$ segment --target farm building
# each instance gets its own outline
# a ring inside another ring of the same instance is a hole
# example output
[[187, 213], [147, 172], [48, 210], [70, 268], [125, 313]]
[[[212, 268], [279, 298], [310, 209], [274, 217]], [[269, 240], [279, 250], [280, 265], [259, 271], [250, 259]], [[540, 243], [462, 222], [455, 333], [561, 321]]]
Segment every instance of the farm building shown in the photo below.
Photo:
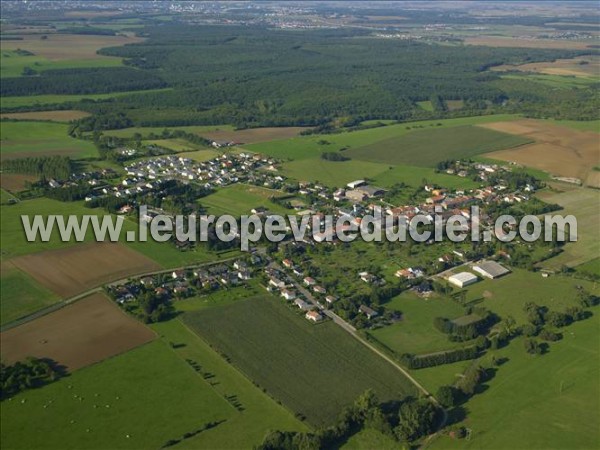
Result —
[[478, 281], [477, 276], [468, 272], [460, 272], [449, 277], [447, 281], [461, 288], [472, 284]]
[[365, 180], [354, 180], [356, 181], [349, 182], [347, 185], [348, 188], [353, 189], [354, 189], [367, 183], [366, 182]]
[[381, 188], [373, 186], [368, 185], [364, 185], [355, 189], [355, 191], [356, 191], [363, 194], [366, 198], [377, 197], [383, 195], [385, 192], [385, 190]]
[[510, 271], [501, 265], [494, 261], [485, 261], [473, 266], [473, 270], [478, 273], [485, 277], [492, 279], [496, 279], [510, 272]]
[[379, 315], [376, 311], [365, 305], [361, 305], [359, 308], [359, 311], [366, 315], [368, 319], [371, 319]]

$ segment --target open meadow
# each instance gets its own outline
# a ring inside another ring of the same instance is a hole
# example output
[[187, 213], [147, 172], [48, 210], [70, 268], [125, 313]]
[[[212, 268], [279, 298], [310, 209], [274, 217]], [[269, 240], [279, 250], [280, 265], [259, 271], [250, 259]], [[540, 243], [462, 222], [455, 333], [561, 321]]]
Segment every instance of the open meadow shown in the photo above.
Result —
[[2, 332], [2, 360], [8, 363], [21, 361], [28, 357], [49, 358], [66, 368], [70, 372], [135, 348], [155, 338], [155, 333], [140, 322], [125, 313], [116, 304], [101, 293], [96, 293], [74, 303], [65, 306], [44, 316]]
[[67, 124], [44, 122], [35, 122], [25, 121], [21, 122], [0, 120], [0, 155], [1, 159], [10, 158], [19, 158], [39, 156], [61, 155], [80, 158], [93, 156], [97, 156], [97, 151], [92, 142], [80, 140], [71, 137], [67, 134], [68, 128]]
[[205, 197], [199, 199], [199, 203], [209, 211], [207, 213], [217, 215], [228, 214], [238, 216], [245, 214], [250, 215], [252, 209], [261, 206], [266, 208], [271, 212], [279, 214], [287, 214], [293, 212], [284, 207], [271, 201], [271, 198], [283, 197], [285, 194], [280, 191], [265, 188], [258, 186], [235, 184], [221, 189]]
[[90, 113], [82, 111], [72, 110], [57, 110], [55, 111], [40, 111], [17, 113], [10, 113], [0, 114], [0, 119], [10, 119], [26, 121], [40, 121], [63, 122], [69, 122], [90, 116]]
[[268, 393], [292, 410], [305, 417], [309, 423], [316, 425], [331, 424], [344, 406], [348, 405], [366, 389], [373, 388], [383, 401], [398, 400], [409, 394], [415, 394], [413, 386], [396, 369], [331, 322], [313, 325], [290, 310], [283, 300], [263, 295], [229, 305], [186, 314], [183, 320], [215, 349]]

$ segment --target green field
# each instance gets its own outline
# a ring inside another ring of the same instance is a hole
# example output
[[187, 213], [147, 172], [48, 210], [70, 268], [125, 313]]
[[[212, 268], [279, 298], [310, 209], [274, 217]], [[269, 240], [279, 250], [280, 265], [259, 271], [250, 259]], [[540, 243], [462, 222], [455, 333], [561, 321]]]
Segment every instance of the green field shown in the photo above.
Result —
[[105, 94], [87, 94], [57, 95], [52, 94], [44, 95], [22, 96], [10, 96], [2, 97], [1, 102], [1, 108], [9, 108], [26, 107], [39, 105], [58, 104], [72, 102], [77, 102], [83, 100], [102, 100], [121, 96], [132, 95], [140, 93], [150, 93], [171, 90], [171, 88], [160, 89], [137, 91], [131, 91], [117, 92]]
[[[3, 446], [7, 448], [61, 448], [65, 449], [88, 448], [159, 448], [170, 439], [178, 439], [185, 433], [195, 431], [212, 421], [225, 421], [215, 428], [196, 435], [194, 442], [213, 448], [221, 446], [225, 437], [231, 442], [259, 442], [267, 428], [302, 429], [289, 413], [271, 401], [238, 374], [231, 371], [207, 348], [196, 342], [189, 342], [193, 347], [186, 353], [175, 352], [163, 339], [103, 362], [80, 370], [68, 377], [43, 388], [28, 391], [1, 404]], [[185, 362], [184, 357], [192, 357], [207, 370], [214, 371], [217, 386], [213, 386]], [[189, 339], [195, 337], [174, 325], [168, 332], [171, 339]], [[224, 398], [224, 394], [237, 395], [240, 402], [247, 407], [247, 411], [239, 412]]]
[[551, 344], [548, 353], [541, 356], [529, 356], [523, 348], [522, 338], [518, 338], [506, 347], [493, 353], [497, 358], [508, 358], [506, 362], [499, 367], [494, 378], [486, 383], [487, 387], [483, 394], [474, 396], [465, 406], [468, 411], [468, 418], [461, 423], [472, 430], [470, 440], [455, 440], [445, 437], [437, 439], [430, 448], [439, 449], [502, 449], [511, 448], [544, 449], [564, 449], [568, 448], [587, 449], [597, 448], [600, 437], [600, 392], [598, 380], [599, 364], [598, 329], [600, 325], [600, 316], [596, 308], [592, 318], [573, 324], [563, 330], [564, 337], [561, 341]]
[[372, 179], [389, 170], [389, 166], [384, 164], [353, 160], [340, 162], [327, 161], [317, 157], [318, 158], [305, 159], [284, 163], [282, 169], [282, 174], [288, 177], [301, 181], [319, 182], [330, 187], [342, 187], [353, 180], [360, 179]]
[[588, 77], [558, 75], [542, 74], [509, 74], [505, 75], [501, 75], [501, 78], [512, 80], [522, 80], [535, 82], [554, 88], [562, 89], [585, 88], [597, 83], [598, 83], [598, 79], [592, 76]]
[[108, 67], [122, 66], [122, 58], [109, 57], [86, 59], [52, 60], [36, 55], [31, 55], [21, 56], [16, 51], [2, 50], [0, 53], [0, 62], [1, 68], [0, 73], [1, 77], [17, 77], [21, 76], [24, 68], [28, 67], [38, 72], [53, 69], [70, 69], [85, 68]]
[[14, 200], [15, 200], [15, 197], [9, 192], [3, 189], [0, 189], [0, 204], [7, 204], [9, 201]]
[[57, 295], [40, 285], [33, 279], [25, 273], [8, 263], [2, 263], [0, 291], [1, 295], [0, 310], [0, 324], [4, 324], [20, 318], [59, 301], [60, 299]]
[[399, 399], [408, 394], [414, 394], [414, 388], [397, 370], [331, 322], [315, 325], [291, 312], [281, 300], [268, 296], [260, 296], [229, 305], [186, 314], [183, 320], [251, 379], [292, 410], [305, 416], [311, 424], [333, 423], [342, 408], [350, 403], [366, 389], [373, 388], [382, 400]]
[[432, 112], [433, 110], [433, 106], [430, 100], [427, 101], [423, 101], [417, 102], [417, 105], [422, 109], [426, 111]]
[[[501, 121], [509, 121], [519, 119], [519, 115], [498, 115], [480, 116], [461, 118], [412, 122], [386, 126], [351, 132], [344, 132], [336, 134], [301, 136], [288, 139], [247, 145], [243, 146], [248, 150], [269, 155], [284, 160], [297, 160], [318, 157], [324, 151], [335, 151], [345, 148], [350, 150], [410, 134], [420, 130], [430, 130], [480, 124]], [[443, 155], [439, 155], [439, 159], [444, 159]], [[324, 144], [320, 141], [325, 141], [330, 144]]]
[[463, 308], [452, 300], [446, 298], [432, 297], [427, 299], [421, 298], [411, 292], [406, 291], [385, 304], [386, 308], [402, 312], [402, 320], [391, 325], [368, 332], [399, 355], [406, 353], [420, 354], [437, 352], [462, 346], [463, 344], [450, 342], [446, 335], [436, 329], [433, 325], [433, 320], [437, 317], [442, 317], [453, 319], [461, 316], [465, 313]]
[[598, 257], [575, 267], [576, 271], [586, 274], [590, 274], [596, 276], [600, 276], [600, 257]]
[[108, 136], [113, 136], [123, 138], [132, 138], [137, 132], [143, 136], [147, 136], [152, 133], [159, 135], [166, 129], [173, 130], [181, 130], [190, 133], [201, 134], [205, 132], [223, 130], [233, 130], [233, 127], [229, 125], [200, 125], [196, 126], [187, 126], [165, 127], [133, 127], [115, 130], [107, 130], [102, 133]]
[[450, 189], [470, 189], [479, 187], [480, 183], [474, 181], [468, 178], [464, 178], [443, 173], [437, 173], [431, 168], [403, 165], [397, 165], [391, 169], [381, 173], [374, 178], [373, 184], [383, 187], [389, 187], [397, 183], [401, 183], [414, 187], [418, 187], [424, 184], [423, 181], [442, 187]]
[[144, 141], [144, 144], [151, 144], [156, 145], [172, 150], [176, 152], [183, 152], [194, 151], [199, 149], [203, 147], [189, 142], [183, 139], [159, 139], [155, 140], [150, 140]]
[[204, 150], [187, 151], [181, 152], [178, 156], [182, 157], [189, 158], [198, 162], [202, 162], [210, 160], [215, 158], [221, 154], [218, 151], [209, 149], [202, 149]]
[[392, 164], [403, 164], [428, 167], [433, 167], [442, 160], [451, 159], [466, 158], [479, 154], [514, 147], [531, 141], [524, 138], [474, 126], [463, 126], [454, 128], [437, 128], [429, 130], [422, 130], [400, 137], [386, 139], [373, 144], [351, 149], [345, 153], [354, 159]]
[[263, 206], [273, 213], [282, 214], [292, 213], [292, 211], [270, 201], [269, 198], [283, 196], [283, 192], [256, 186], [252, 186], [240, 184], [235, 184], [218, 190], [214, 193], [206, 197], [199, 199], [200, 204], [207, 208], [209, 214], [219, 215], [228, 214], [239, 216], [244, 214], [249, 215], [252, 209], [259, 206]]
[[3, 156], [17, 157], [22, 156], [35, 156], [60, 154], [77, 157], [88, 157], [97, 156], [97, 151], [92, 142], [71, 138], [67, 133], [69, 125], [65, 124], [44, 122], [27, 122], [0, 121], [0, 151]]

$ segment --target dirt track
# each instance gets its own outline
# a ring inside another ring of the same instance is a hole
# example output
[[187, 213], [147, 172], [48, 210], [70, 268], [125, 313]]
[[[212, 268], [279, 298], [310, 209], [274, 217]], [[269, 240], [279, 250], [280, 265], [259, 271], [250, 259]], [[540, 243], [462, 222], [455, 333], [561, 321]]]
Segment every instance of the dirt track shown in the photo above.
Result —
[[44, 286], [63, 297], [70, 297], [102, 284], [134, 274], [153, 271], [161, 268], [158, 264], [145, 256], [123, 245], [114, 243], [92, 243], [77, 245], [64, 249], [46, 251], [39, 253], [12, 258], [11, 262], [31, 276]]
[[65, 366], [70, 371], [95, 363], [143, 344], [155, 338], [154, 332], [122, 311], [119, 307], [102, 294], [95, 294], [38, 319], [7, 331], [0, 334], [2, 360], [11, 363], [29, 356], [50, 358]]

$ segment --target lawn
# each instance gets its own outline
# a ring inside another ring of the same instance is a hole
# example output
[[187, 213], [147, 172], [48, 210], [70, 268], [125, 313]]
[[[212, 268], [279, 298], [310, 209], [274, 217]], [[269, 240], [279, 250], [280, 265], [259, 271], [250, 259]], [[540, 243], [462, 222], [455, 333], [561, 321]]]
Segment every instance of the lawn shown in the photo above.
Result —
[[209, 214], [219, 215], [228, 214], [235, 216], [246, 215], [252, 214], [251, 209], [259, 206], [263, 206], [273, 213], [282, 214], [289, 214], [294, 212], [270, 201], [270, 198], [284, 196], [283, 192], [262, 187], [239, 184], [235, 184], [218, 190], [214, 193], [198, 200], [202, 206], [207, 208]]
[[469, 125], [452, 128], [436, 128], [429, 130], [421, 130], [402, 136], [386, 139], [366, 146], [351, 148], [345, 153], [352, 158], [389, 164], [403, 164], [427, 167], [433, 167], [442, 160], [464, 158], [487, 152], [515, 147], [532, 141], [525, 138]]
[[454, 343], [449, 341], [446, 335], [437, 330], [433, 325], [433, 320], [437, 317], [442, 317], [453, 319], [464, 315], [464, 309], [454, 301], [446, 298], [432, 297], [428, 299], [421, 298], [412, 292], [406, 291], [385, 304], [386, 308], [402, 312], [402, 320], [391, 325], [368, 332], [399, 355], [404, 353], [423, 354], [461, 347], [462, 343]]
[[212, 386], [176, 355], [166, 342], [159, 340], [129, 352], [75, 372], [68, 377], [40, 389], [31, 390], [16, 396], [9, 401], [3, 401], [1, 410], [3, 447], [16, 449], [47, 448], [78, 449], [159, 448], [169, 440], [181, 437], [185, 433], [197, 430], [210, 422], [227, 421], [240, 414]]
[[0, 283], [1, 302], [0, 303], [0, 324], [4, 324], [25, 316], [45, 307], [55, 303], [61, 299], [58, 296], [42, 286], [29, 276], [8, 262], [3, 262], [1, 270]]
[[43, 122], [27, 122], [0, 121], [0, 138], [1, 146], [0, 150], [2, 157], [17, 157], [51, 155], [57, 154], [78, 157], [86, 157], [97, 156], [97, 151], [93, 143], [73, 138], [67, 135], [68, 124]]
[[461, 424], [473, 430], [470, 440], [455, 440], [445, 437], [436, 440], [430, 448], [449, 449], [497, 449], [516, 448], [539, 449], [562, 449], [569, 448], [586, 449], [597, 448], [600, 437], [600, 391], [598, 381], [599, 362], [598, 329], [600, 325], [600, 316], [596, 308], [592, 318], [573, 324], [563, 330], [564, 337], [561, 341], [551, 344], [547, 354], [540, 356], [529, 356], [523, 349], [522, 338], [518, 338], [505, 348], [493, 353], [497, 358], [507, 358], [507, 362], [499, 367], [495, 377], [487, 383], [485, 392], [472, 398], [465, 406], [468, 411], [467, 419]]
[[319, 182], [330, 187], [343, 187], [348, 183], [357, 179], [371, 179], [390, 170], [388, 166], [384, 164], [354, 160], [339, 162], [326, 161], [317, 156], [317, 158], [305, 159], [284, 163], [282, 169], [282, 174], [288, 177], [301, 181]]
[[306, 417], [308, 422], [316, 425], [333, 423], [342, 409], [368, 388], [374, 389], [383, 401], [398, 400], [408, 394], [414, 394], [414, 388], [395, 368], [372, 352], [332, 322], [314, 325], [290, 310], [281, 299], [263, 295], [218, 308], [213, 308], [186, 314], [183, 319], [188, 325], [258, 385], [293, 411]]
[[[485, 123], [516, 120], [519, 116], [506, 114], [502, 115], [479, 116], [462, 118], [413, 122], [392, 125], [351, 132], [344, 132], [336, 134], [301, 136], [288, 139], [247, 145], [243, 147], [253, 152], [266, 154], [284, 160], [297, 160], [318, 157], [324, 151], [337, 151], [343, 148], [349, 149], [347, 156], [351, 156], [350, 150], [410, 134], [418, 130], [431, 129], [452, 128], [460, 126], [481, 124]], [[443, 155], [438, 159], [444, 159]]]

